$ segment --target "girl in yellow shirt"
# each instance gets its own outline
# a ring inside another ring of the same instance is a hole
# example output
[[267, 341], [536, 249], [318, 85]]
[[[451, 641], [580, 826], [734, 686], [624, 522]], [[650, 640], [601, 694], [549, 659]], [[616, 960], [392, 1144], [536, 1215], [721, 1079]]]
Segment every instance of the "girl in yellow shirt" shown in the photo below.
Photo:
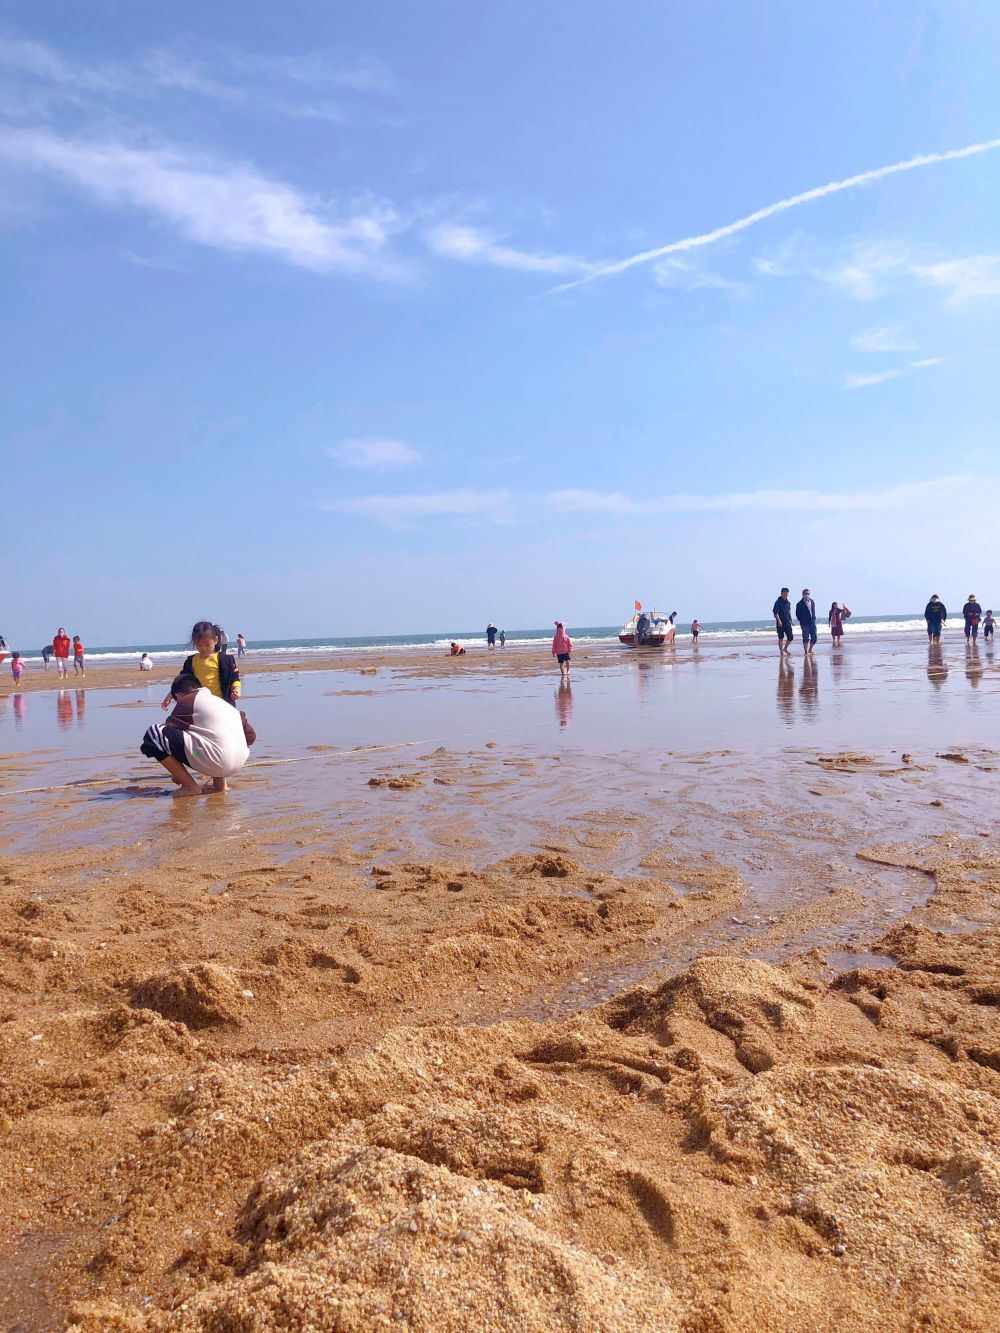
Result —
[[[212, 622], [200, 621], [193, 626], [190, 643], [196, 651], [184, 661], [182, 672], [193, 674], [202, 686], [209, 689], [211, 693], [236, 707], [241, 690], [240, 675], [233, 655], [219, 651], [219, 627]], [[168, 694], [161, 705], [165, 711], [174, 703], [172, 695]]]

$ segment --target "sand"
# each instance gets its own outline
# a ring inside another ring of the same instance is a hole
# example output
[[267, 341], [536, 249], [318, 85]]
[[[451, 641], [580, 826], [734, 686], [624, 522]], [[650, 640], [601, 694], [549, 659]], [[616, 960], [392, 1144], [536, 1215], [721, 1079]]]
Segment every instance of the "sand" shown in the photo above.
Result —
[[[0, 1126], [1, 1312], [7, 1327], [152, 1330], [668, 1330], [993, 1328], [1000, 1290], [1000, 925], [957, 935], [903, 922], [874, 944], [899, 964], [824, 977], [806, 958], [787, 966], [719, 954], [556, 1021], [510, 1014], [544, 1009], [547, 992], [615, 959], [653, 957], [664, 941], [734, 909], [742, 893], [738, 874], [700, 862], [629, 880], [591, 871], [564, 853], [518, 854], [482, 870], [428, 863], [376, 866], [360, 876], [313, 852], [283, 864], [245, 863], [223, 882], [195, 870], [127, 872], [104, 865], [99, 879], [53, 893], [66, 868], [24, 859], [5, 868], [0, 916]], [[997, 911], [997, 862], [976, 843], [871, 848], [870, 856], [922, 865], [947, 913], [963, 891], [988, 915]]]
[[465, 752], [435, 746], [349, 758], [306, 804], [294, 767], [197, 804], [149, 800], [127, 787], [108, 800], [76, 792], [0, 797], [8, 854], [0, 871], [0, 1327], [7, 1333], [251, 1333], [407, 1329], [420, 1333], [683, 1333], [1000, 1330], [1000, 853], [995, 852], [995, 755], [913, 733], [893, 751], [851, 744], [770, 753], [695, 752], [610, 767], [586, 753], [526, 754], [495, 743]]

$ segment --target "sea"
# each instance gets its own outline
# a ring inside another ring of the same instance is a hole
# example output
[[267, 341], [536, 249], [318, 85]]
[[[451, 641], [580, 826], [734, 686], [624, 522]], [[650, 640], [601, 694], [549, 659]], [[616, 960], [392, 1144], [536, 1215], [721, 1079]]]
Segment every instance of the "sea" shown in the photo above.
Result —
[[[325, 635], [309, 638], [248, 640], [248, 653], [274, 657], [288, 654], [299, 657], [348, 655], [376, 650], [388, 653], [430, 649], [446, 649], [453, 640], [466, 647], [485, 644], [485, 630], [466, 630], [420, 634], [349, 636]], [[191, 651], [188, 645], [173, 643], [146, 643], [87, 647], [87, 660], [132, 660], [145, 651], [156, 661], [181, 658]], [[923, 615], [911, 614], [851, 617], [846, 626], [847, 636], [926, 630]], [[774, 635], [774, 622], [769, 620], [701, 621], [701, 640], [751, 639]], [[617, 643], [619, 626], [576, 626], [568, 624], [567, 629], [575, 645]], [[506, 629], [506, 643], [512, 648], [529, 646], [550, 640], [553, 630], [548, 627], [543, 629]], [[690, 639], [689, 627], [678, 623], [677, 638], [679, 642]], [[42, 662], [41, 654], [22, 651], [26, 662]], [[231, 641], [229, 650], [235, 652], [235, 641]]]

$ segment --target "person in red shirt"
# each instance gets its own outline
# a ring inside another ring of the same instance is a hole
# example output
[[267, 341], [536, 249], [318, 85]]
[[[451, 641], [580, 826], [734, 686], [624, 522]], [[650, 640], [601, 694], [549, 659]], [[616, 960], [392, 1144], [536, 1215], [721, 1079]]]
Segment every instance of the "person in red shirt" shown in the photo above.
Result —
[[79, 635], [74, 635], [72, 642], [74, 658], [74, 674], [78, 673], [85, 676], [84, 647]]
[[70, 640], [64, 628], [60, 627], [57, 634], [53, 640], [53, 653], [55, 657], [59, 678], [66, 678], [68, 674], [68, 660], [70, 648]]

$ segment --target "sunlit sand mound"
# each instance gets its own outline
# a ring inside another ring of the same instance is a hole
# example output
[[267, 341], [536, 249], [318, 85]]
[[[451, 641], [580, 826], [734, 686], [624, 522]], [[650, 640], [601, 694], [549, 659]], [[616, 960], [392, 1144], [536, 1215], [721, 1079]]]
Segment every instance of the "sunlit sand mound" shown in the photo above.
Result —
[[[657, 1333], [661, 1330], [981, 1330], [1000, 1327], [1000, 1074], [941, 1048], [926, 1005], [946, 995], [954, 1033], [978, 1032], [982, 1013], [997, 1024], [987, 968], [963, 979], [918, 969], [854, 973], [830, 987], [755, 960], [706, 958], [655, 990], [641, 988], [570, 1022], [395, 1030], [371, 1048], [281, 1071], [205, 1065], [172, 1103], [170, 1120], [152, 1129], [123, 1175], [116, 1258], [142, 1286], [158, 1270], [172, 1273], [169, 1298], [139, 1313], [130, 1301], [77, 1307], [77, 1327], [87, 1333], [115, 1327], [149, 1333], [287, 1329], [556, 1330]], [[893, 988], [892, 1008], [908, 1021], [879, 1023], [857, 1002], [878, 979]], [[987, 963], [996, 936], [975, 937], [970, 955]], [[163, 1246], [186, 1219], [188, 1238]]]

